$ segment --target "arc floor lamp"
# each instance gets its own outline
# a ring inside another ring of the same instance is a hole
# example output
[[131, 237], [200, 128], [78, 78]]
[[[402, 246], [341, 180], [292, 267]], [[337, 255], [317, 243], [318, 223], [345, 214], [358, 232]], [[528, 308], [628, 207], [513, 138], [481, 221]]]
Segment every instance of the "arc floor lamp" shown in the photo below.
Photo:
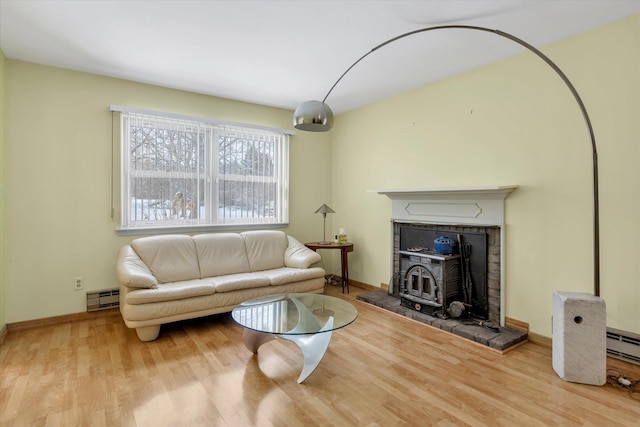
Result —
[[566, 85], [577, 102], [588, 130], [592, 150], [593, 188], [593, 231], [594, 283], [593, 292], [595, 296], [600, 296], [599, 213], [598, 174], [597, 148], [594, 134], [590, 119], [583, 102], [576, 89], [565, 74], [554, 62], [538, 49], [517, 37], [499, 30], [476, 26], [460, 25], [444, 25], [424, 28], [405, 33], [392, 38], [378, 45], [355, 61], [338, 79], [326, 94], [322, 101], [307, 101], [299, 105], [294, 112], [293, 124], [296, 129], [307, 131], [322, 132], [331, 130], [333, 126], [333, 113], [331, 109], [325, 102], [333, 90], [346, 74], [365, 58], [369, 55], [387, 45], [409, 36], [430, 31], [452, 29], [472, 30], [492, 33], [520, 44], [535, 54], [554, 70]]

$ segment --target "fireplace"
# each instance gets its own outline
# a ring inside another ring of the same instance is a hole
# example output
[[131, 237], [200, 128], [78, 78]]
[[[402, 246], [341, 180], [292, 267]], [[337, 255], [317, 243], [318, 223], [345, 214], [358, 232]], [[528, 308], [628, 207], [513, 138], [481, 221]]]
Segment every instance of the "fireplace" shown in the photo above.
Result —
[[[390, 293], [400, 298], [403, 306], [443, 318], [460, 317], [488, 320], [496, 324], [500, 322], [500, 273], [501, 269], [500, 250], [500, 228], [495, 226], [470, 226], [412, 223], [393, 221], [393, 279], [390, 285]], [[448, 237], [457, 242], [453, 254], [447, 255], [436, 253], [434, 246], [434, 240], [439, 237]]]
[[[464, 311], [466, 316], [488, 320], [504, 326], [505, 277], [504, 272], [505, 237], [504, 200], [518, 186], [497, 186], [493, 187], [474, 187], [427, 189], [380, 190], [375, 192], [388, 196], [392, 201], [392, 249], [390, 293], [402, 299], [403, 305], [422, 312], [445, 317]], [[450, 255], [434, 253], [434, 240], [441, 236], [449, 237], [470, 251], [468, 261], [459, 250]], [[468, 278], [462, 277], [466, 267]]]

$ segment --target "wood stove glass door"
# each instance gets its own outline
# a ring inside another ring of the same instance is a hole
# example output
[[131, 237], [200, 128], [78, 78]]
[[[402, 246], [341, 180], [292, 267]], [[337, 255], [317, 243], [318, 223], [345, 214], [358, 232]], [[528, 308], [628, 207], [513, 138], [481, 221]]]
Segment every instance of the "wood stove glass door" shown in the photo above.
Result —
[[432, 301], [437, 301], [437, 294], [436, 292], [437, 286], [435, 278], [431, 272], [423, 266], [417, 265], [412, 267], [407, 271], [406, 278], [406, 289], [408, 294], [424, 299]]

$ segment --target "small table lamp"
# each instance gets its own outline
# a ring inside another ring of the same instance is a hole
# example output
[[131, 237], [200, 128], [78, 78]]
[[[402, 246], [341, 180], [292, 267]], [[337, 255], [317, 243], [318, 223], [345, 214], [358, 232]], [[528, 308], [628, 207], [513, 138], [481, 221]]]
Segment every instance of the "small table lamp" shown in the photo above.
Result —
[[326, 217], [327, 213], [335, 213], [335, 211], [325, 204], [324, 204], [313, 213], [322, 213], [323, 217], [323, 241], [317, 243], [324, 244], [331, 244], [331, 242], [327, 242], [326, 239]]

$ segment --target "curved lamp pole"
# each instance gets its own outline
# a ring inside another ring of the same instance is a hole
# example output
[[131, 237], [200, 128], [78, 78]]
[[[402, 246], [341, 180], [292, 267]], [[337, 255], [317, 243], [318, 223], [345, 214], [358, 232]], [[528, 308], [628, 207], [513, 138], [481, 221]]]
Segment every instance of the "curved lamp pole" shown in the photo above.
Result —
[[534, 53], [553, 69], [566, 85], [577, 102], [588, 130], [592, 147], [593, 189], [593, 228], [594, 256], [594, 296], [600, 296], [599, 230], [599, 207], [597, 150], [595, 138], [590, 119], [583, 102], [577, 91], [566, 75], [554, 62], [538, 49], [517, 37], [499, 30], [476, 26], [460, 25], [446, 25], [425, 28], [405, 33], [390, 39], [378, 45], [355, 61], [337, 80], [326, 94], [322, 101], [306, 101], [298, 106], [295, 111], [293, 121], [294, 127], [301, 130], [318, 132], [329, 131], [333, 126], [333, 112], [325, 102], [327, 98], [336, 86], [348, 72], [367, 56], [385, 46], [403, 38], [416, 34], [431, 31], [445, 29], [460, 29], [481, 31], [495, 34], [516, 42]]

